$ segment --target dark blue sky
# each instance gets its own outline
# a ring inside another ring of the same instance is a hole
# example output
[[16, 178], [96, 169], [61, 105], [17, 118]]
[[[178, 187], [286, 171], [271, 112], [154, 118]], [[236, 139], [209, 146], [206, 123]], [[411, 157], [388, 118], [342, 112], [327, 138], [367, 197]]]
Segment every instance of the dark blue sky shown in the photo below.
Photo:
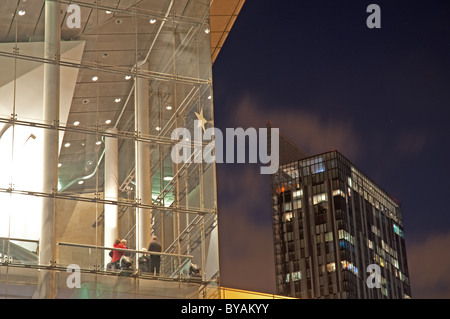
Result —
[[[214, 84], [215, 125], [222, 129], [229, 127], [264, 127], [268, 120], [310, 154], [337, 149], [402, 204], [413, 297], [450, 297], [450, 213], [447, 202], [450, 197], [450, 124], [450, 1], [378, 1], [344, 0], [306, 1], [247, 0], [213, 68]], [[258, 175], [259, 166], [249, 165], [218, 164], [219, 216], [220, 222], [222, 277], [225, 285], [248, 289], [273, 291], [272, 262], [270, 203], [268, 177]], [[381, 29], [368, 29], [366, 7], [373, 2], [381, 7]], [[249, 268], [262, 264], [267, 270], [251, 276], [251, 269], [244, 270], [239, 260], [244, 255]], [[237, 233], [239, 222], [250, 229], [243, 234]], [[251, 229], [259, 234], [253, 236]]]

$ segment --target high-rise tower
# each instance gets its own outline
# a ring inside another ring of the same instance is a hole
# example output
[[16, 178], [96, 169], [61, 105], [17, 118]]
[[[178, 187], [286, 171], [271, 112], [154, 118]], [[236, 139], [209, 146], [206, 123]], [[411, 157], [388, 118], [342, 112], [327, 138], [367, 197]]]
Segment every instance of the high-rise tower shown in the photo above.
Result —
[[333, 151], [322, 154], [303, 158], [281, 166], [278, 172], [271, 177], [271, 184], [276, 282], [277, 294], [302, 298], [407, 298], [411, 296], [401, 209], [398, 201], [384, 191], [366, 176], [338, 151]]

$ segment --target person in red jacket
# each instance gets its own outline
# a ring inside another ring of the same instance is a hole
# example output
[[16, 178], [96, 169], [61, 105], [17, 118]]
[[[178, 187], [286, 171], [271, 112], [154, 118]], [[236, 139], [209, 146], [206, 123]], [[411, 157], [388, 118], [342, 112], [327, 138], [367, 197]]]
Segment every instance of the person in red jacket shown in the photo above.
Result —
[[[123, 255], [125, 255], [125, 252], [121, 251], [114, 250], [113, 253], [112, 262], [114, 266], [115, 269], [119, 269], [120, 267], [120, 260]], [[113, 246], [116, 248], [127, 249], [127, 247], [119, 240], [121, 239], [116, 239], [116, 240]]]

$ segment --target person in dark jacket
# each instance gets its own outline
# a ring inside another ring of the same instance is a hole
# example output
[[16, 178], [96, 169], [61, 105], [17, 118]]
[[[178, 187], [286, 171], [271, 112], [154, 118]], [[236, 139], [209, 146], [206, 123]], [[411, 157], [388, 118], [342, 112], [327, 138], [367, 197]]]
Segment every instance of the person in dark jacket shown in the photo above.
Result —
[[[156, 272], [156, 276], [159, 276], [160, 268], [160, 255], [158, 254], [151, 254], [150, 257], [150, 273], [152, 273]], [[156, 252], [160, 253], [162, 251], [161, 246], [156, 236], [153, 236], [148, 249], [149, 252]]]

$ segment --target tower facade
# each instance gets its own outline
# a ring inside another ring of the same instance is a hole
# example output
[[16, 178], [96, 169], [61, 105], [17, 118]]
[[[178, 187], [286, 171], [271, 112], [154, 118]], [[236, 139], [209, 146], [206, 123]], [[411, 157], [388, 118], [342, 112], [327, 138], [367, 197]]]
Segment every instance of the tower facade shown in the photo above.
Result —
[[271, 175], [271, 185], [276, 282], [277, 294], [302, 298], [407, 298], [411, 296], [401, 209], [400, 204], [355, 167], [350, 161], [337, 151], [307, 157], [281, 166], [277, 174]]

